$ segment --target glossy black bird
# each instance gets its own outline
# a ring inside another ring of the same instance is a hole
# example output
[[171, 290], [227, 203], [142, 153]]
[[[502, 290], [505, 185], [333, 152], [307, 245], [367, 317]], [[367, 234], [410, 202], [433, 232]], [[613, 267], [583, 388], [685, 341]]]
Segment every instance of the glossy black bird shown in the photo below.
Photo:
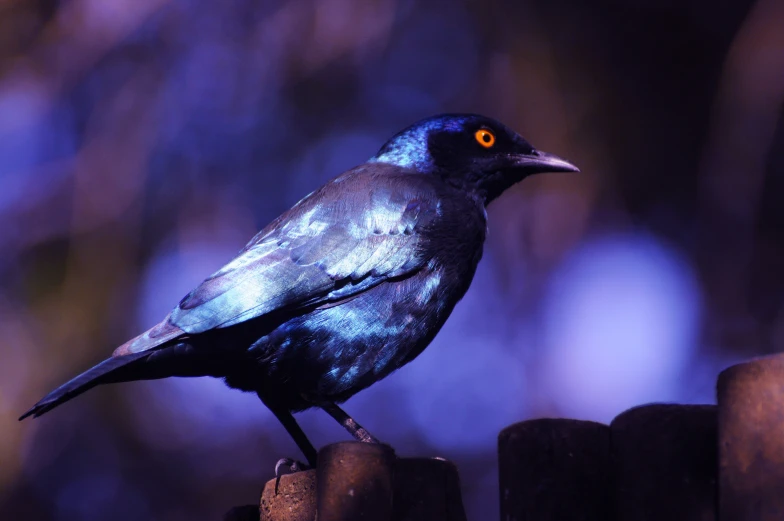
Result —
[[292, 436], [311, 465], [316, 465], [316, 452], [291, 414], [315, 406], [323, 408], [361, 441], [377, 441], [336, 405], [416, 358], [432, 340], [469, 287], [482, 254], [486, 231], [486, 206], [511, 186], [534, 173], [579, 170], [558, 157], [535, 150], [526, 140], [497, 121], [478, 115], [439, 115], [417, 123], [391, 138], [371, 160], [338, 176], [297, 203], [256, 235], [238, 256], [189, 293], [160, 324], [116, 349], [111, 357], [51, 392], [21, 417], [38, 416], [98, 384], [176, 376], [211, 376], [224, 378], [229, 387], [255, 392]]

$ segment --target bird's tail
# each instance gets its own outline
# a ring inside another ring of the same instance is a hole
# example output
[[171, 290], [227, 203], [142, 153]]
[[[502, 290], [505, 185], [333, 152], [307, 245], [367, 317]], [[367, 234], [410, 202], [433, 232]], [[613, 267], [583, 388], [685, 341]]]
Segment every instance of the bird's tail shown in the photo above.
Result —
[[100, 384], [123, 381], [123, 370], [133, 363], [150, 356], [150, 352], [141, 352], [121, 356], [111, 357], [79, 375], [49, 393], [19, 418], [20, 421], [29, 416], [38, 417], [65, 402]]

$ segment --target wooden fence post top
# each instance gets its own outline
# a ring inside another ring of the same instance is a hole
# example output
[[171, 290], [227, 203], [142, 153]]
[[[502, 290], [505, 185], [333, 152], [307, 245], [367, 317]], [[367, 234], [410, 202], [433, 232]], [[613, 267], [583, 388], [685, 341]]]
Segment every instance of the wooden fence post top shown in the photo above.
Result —
[[719, 374], [717, 386], [717, 390], [720, 394], [729, 385], [734, 386], [743, 385], [747, 382], [762, 379], [767, 380], [767, 377], [772, 376], [777, 377], [784, 369], [784, 353], [770, 355], [754, 358], [745, 362], [734, 365], [724, 370]]
[[583, 431], [602, 430], [608, 427], [604, 424], [593, 421], [558, 418], [538, 418], [515, 423], [501, 430], [498, 436], [499, 443], [504, 443], [513, 439], [521, 434], [527, 437], [531, 436], [531, 432], [538, 432], [544, 435], [570, 433]]
[[498, 437], [500, 500], [501, 519], [519, 521], [557, 520], [590, 521], [609, 518], [608, 488], [610, 463], [610, 428], [606, 425], [590, 421], [544, 418], [516, 423], [502, 430]]
[[690, 405], [657, 403], [632, 408], [618, 415], [611, 423], [611, 449], [614, 487], [614, 509], [615, 519], [626, 521], [716, 521], [716, 471], [717, 467], [716, 444], [717, 408], [713, 405]]
[[395, 453], [389, 445], [351, 441], [335, 443], [324, 447], [318, 453], [317, 484], [316, 488], [318, 521], [386, 521], [391, 519], [393, 502]]
[[727, 521], [779, 521], [784, 518], [784, 408], [784, 353], [759, 358], [730, 367], [720, 374], [717, 386], [717, 394], [719, 406], [719, 478], [720, 518]]
[[[455, 464], [442, 458], [397, 458], [390, 446], [349, 441], [329, 445], [319, 450], [319, 468], [282, 476], [277, 484], [275, 479], [268, 481], [262, 493], [260, 508], [260, 521], [314, 521], [318, 514], [318, 521], [338, 520], [343, 521], [361, 520], [384, 521], [466, 521], [460, 489], [458, 471]], [[232, 511], [225, 521], [247, 521], [250, 510], [243, 507]]]
[[655, 416], [660, 418], [663, 415], [693, 415], [694, 413], [701, 414], [715, 414], [716, 406], [711, 404], [689, 404], [671, 403], [656, 402], [634, 406], [618, 414], [612, 421], [610, 425], [625, 421], [630, 418], [637, 417]]
[[394, 520], [419, 521], [467, 521], [462, 501], [459, 476], [457, 467], [453, 462], [440, 458], [402, 458], [397, 460], [395, 470]]
[[260, 521], [313, 521], [316, 516], [316, 469], [282, 475], [280, 480], [274, 479], [268, 481], [263, 490], [260, 505]]

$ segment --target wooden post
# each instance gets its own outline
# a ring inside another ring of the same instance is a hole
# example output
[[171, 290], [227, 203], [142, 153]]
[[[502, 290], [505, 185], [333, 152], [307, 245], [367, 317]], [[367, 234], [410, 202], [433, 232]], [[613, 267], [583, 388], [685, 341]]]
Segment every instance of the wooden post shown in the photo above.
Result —
[[610, 428], [606, 425], [585, 421], [554, 419], [540, 419], [518, 423], [504, 429], [499, 436], [500, 509], [502, 521], [546, 521], [563, 519], [573, 521], [597, 521], [610, 519], [609, 475], [610, 471]]
[[[319, 453], [319, 469], [283, 475], [276, 487], [276, 479], [268, 481], [262, 494], [260, 510], [260, 521], [347, 521], [362, 520], [385, 521], [466, 521], [461, 495], [457, 469], [451, 462], [438, 458], [410, 458], [396, 459], [390, 446], [355, 442], [343, 442], [324, 447]], [[238, 507], [227, 514], [226, 521], [242, 521], [253, 519], [253, 507]]]
[[733, 366], [720, 374], [718, 382], [719, 426], [719, 514], [721, 521], [781, 521], [784, 517], [784, 355], [776, 355]]
[[329, 445], [319, 451], [317, 472], [317, 503], [318, 521], [387, 521], [392, 520], [395, 456], [391, 447], [381, 444], [353, 442], [343, 442]]
[[611, 447], [615, 488], [615, 521], [712, 521], [716, 520], [717, 428], [717, 411], [714, 405], [668, 405], [658, 404], [633, 408], [617, 416], [611, 424]]
[[316, 517], [316, 470], [309, 470], [281, 476], [279, 482], [275, 479], [268, 481], [262, 493], [260, 508], [260, 521], [314, 521]]
[[395, 491], [393, 520], [398, 521], [466, 521], [466, 516], [462, 502], [457, 468], [453, 463], [439, 458], [404, 458], [397, 460], [395, 472]]

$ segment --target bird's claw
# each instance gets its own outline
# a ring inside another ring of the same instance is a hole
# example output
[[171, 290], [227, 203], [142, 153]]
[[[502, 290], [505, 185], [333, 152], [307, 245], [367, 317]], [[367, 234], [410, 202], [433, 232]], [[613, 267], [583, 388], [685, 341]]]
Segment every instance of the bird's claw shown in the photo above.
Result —
[[275, 488], [275, 492], [277, 495], [280, 480], [283, 475], [311, 469], [309, 465], [290, 458], [280, 458], [275, 465], [275, 473], [276, 479]]
[[[301, 471], [305, 470], [309, 470], [311, 467], [308, 465], [299, 461], [288, 458], [282, 458], [277, 461], [275, 468], [275, 476], [279, 479], [282, 475]], [[280, 471], [287, 470], [287, 472], [282, 472]]]

